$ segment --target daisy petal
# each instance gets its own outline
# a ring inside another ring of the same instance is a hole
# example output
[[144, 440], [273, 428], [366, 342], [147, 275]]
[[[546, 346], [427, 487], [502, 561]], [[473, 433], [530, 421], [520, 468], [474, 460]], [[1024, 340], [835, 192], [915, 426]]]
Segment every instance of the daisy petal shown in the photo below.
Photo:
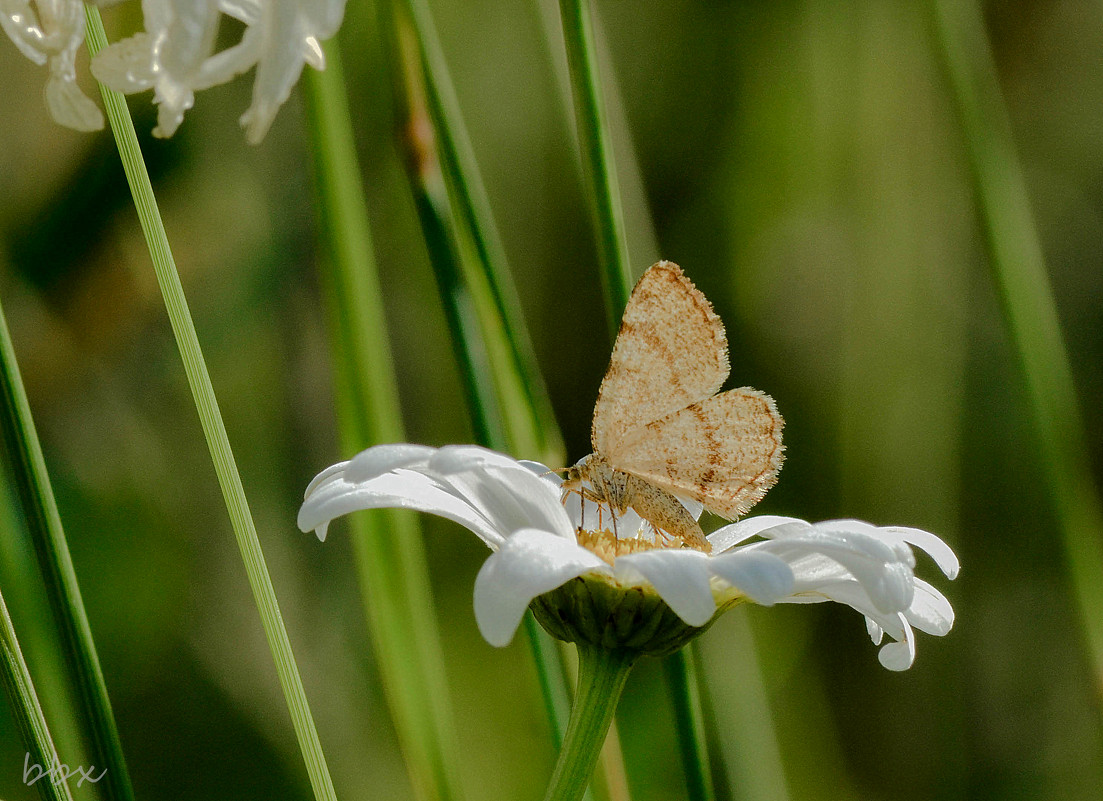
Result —
[[709, 557], [702, 552], [689, 549], [665, 549], [645, 551], [618, 557], [614, 564], [615, 575], [620, 581], [628, 583], [638, 582], [641, 578], [650, 584], [658, 594], [683, 621], [691, 626], [701, 626], [708, 622], [717, 611], [709, 580]]
[[914, 662], [916, 653], [914, 634], [910, 626], [904, 625], [904, 640], [885, 644], [878, 653], [878, 658], [880, 662], [886, 669], [894, 671], [903, 671], [909, 669]]
[[763, 551], [744, 550], [737, 553], [724, 554], [712, 559], [710, 565], [713, 574], [725, 580], [756, 603], [763, 605], [772, 605], [793, 592], [794, 584], [793, 571], [785, 561], [774, 555]]
[[747, 518], [719, 528], [708, 536], [714, 554], [719, 554], [755, 536], [761, 536], [766, 530], [787, 524], [800, 524], [804, 528], [811, 528], [810, 524], [796, 518], [772, 515], [760, 515]]
[[890, 526], [880, 529], [899, 536], [906, 542], [918, 547], [929, 555], [944, 574], [951, 579], [955, 579], [959, 571], [960, 565], [958, 558], [951, 548], [939, 537], [929, 532], [920, 529], [909, 527]]
[[923, 632], [936, 636], [943, 636], [951, 630], [954, 622], [954, 612], [948, 600], [935, 588], [923, 580], [915, 578], [915, 593], [912, 604], [905, 613], [907, 621]]
[[572, 542], [549, 532], [526, 528], [513, 534], [498, 551], [490, 556], [479, 571], [474, 587], [474, 611], [480, 632], [490, 644], [501, 647], [510, 643], [526, 609], [533, 599], [560, 586], [569, 580], [588, 572], [611, 573], [609, 566], [596, 555]]

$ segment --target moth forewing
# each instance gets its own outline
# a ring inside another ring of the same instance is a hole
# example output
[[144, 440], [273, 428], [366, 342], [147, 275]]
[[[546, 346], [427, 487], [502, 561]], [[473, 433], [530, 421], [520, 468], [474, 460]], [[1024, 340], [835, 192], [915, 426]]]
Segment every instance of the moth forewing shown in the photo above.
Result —
[[599, 390], [592, 423], [592, 443], [595, 453], [611, 451], [628, 436], [652, 421], [714, 395], [726, 379], [729, 371], [726, 334], [722, 323], [703, 294], [687, 279], [677, 265], [664, 261], [654, 265], [640, 278], [627, 304], [608, 368]]

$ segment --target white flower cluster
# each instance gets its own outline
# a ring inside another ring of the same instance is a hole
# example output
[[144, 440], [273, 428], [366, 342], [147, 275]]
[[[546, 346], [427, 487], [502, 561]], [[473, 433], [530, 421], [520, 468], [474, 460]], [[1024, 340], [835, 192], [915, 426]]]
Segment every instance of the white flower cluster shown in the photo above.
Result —
[[[250, 69], [256, 67], [252, 104], [241, 118], [249, 142], [257, 143], [265, 136], [280, 106], [285, 102], [305, 63], [321, 70], [325, 64], [320, 42], [335, 34], [343, 18], [345, 0], [142, 0], [144, 31], [107, 47], [92, 60], [91, 71], [105, 85], [127, 94], [152, 89], [158, 109], [157, 136], [171, 137], [194, 102], [194, 92], [227, 82]], [[49, 62], [51, 74], [45, 92], [50, 113], [59, 124], [80, 130], [95, 130], [103, 126], [103, 115], [76, 85], [75, 56], [85, 37], [85, 20], [82, 0], [0, 0], [0, 25], [24, 54], [40, 65]], [[240, 41], [224, 50], [215, 50], [223, 14], [245, 26]]]
[[[440, 449], [405, 444], [375, 446], [320, 473], [309, 486], [298, 519], [299, 527], [324, 539], [330, 520], [358, 509], [392, 507], [415, 509], [453, 519], [478, 535], [494, 551], [480, 570], [474, 589], [474, 611], [481, 633], [492, 645], [507, 645], [531, 601], [580, 576], [602, 577], [619, 588], [644, 587], [655, 592], [687, 626], [703, 627], [732, 603], [747, 600], [758, 604], [840, 602], [862, 613], [875, 644], [887, 633], [892, 640], [879, 653], [881, 664], [892, 670], [907, 670], [915, 658], [914, 628], [938, 636], [946, 634], [954, 623], [952, 606], [938, 590], [916, 576], [912, 545], [924, 550], [948, 578], [956, 577], [959, 562], [951, 549], [934, 534], [908, 527], [877, 527], [854, 519], [810, 523], [790, 517], [754, 516], [721, 528], [709, 535], [711, 553], [647, 542], [650, 527], [631, 512], [617, 519], [615, 539], [594, 544], [583, 524], [612, 519], [609, 509], [581, 508], [576, 492], [562, 497], [559, 478], [540, 465], [515, 461], [508, 456], [474, 446], [450, 446]], [[692, 514], [700, 514], [700, 506], [686, 503]]]

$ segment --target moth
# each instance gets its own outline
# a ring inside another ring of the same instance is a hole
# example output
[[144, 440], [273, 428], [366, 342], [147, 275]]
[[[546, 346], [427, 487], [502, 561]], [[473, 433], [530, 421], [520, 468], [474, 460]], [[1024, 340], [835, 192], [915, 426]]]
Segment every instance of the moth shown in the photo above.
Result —
[[710, 545], [698, 523], [676, 496], [691, 498], [725, 519], [734, 519], [746, 513], [775, 482], [783, 460], [782, 421], [772, 397], [747, 386], [717, 394], [729, 373], [727, 337], [722, 322], [706, 298], [673, 262], [661, 261], [651, 266], [637, 282], [626, 307], [607, 371], [600, 386], [592, 423], [592, 454], [567, 470], [563, 486], [622, 515], [629, 507], [650, 523], [664, 542], [710, 551]]

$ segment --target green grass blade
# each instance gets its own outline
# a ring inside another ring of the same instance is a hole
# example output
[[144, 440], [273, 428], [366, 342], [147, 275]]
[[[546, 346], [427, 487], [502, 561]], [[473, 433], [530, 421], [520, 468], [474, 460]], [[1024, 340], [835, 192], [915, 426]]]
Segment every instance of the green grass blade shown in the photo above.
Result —
[[609, 133], [597, 64], [597, 58], [590, 4], [587, 0], [559, 0], [575, 115], [586, 186], [597, 238], [609, 329], [614, 336], [618, 330], [622, 312], [633, 284], [624, 221], [623, 205], [621, 200], [611, 139]]
[[[27, 774], [30, 763], [48, 769], [60, 761], [36, 693], [30, 673], [22, 654], [2, 592], [0, 592], [0, 676], [10, 699], [16, 722], [28, 751], [24, 771], [24, 782], [37, 775], [37, 770]], [[54, 782], [52, 776], [46, 775], [33, 782], [44, 801], [73, 801], [67, 782]], [[100, 774], [93, 772], [92, 778]]]
[[[429, 136], [436, 125], [448, 124], [445, 114], [431, 115], [426, 107], [428, 100], [419, 91], [417, 63], [424, 67], [435, 61], [420, 60], [405, 50], [396, 15], [391, 17], [388, 27], [392, 29], [392, 62], [397, 66], [396, 83], [399, 129], [407, 133], [402, 139], [411, 186], [434, 272], [437, 278], [477, 441], [486, 447], [515, 452], [538, 440], [541, 424], [534, 409], [520, 393], [507, 391], [521, 371], [515, 361], [517, 349], [497, 353], [498, 358], [490, 358], [484, 336], [487, 331], [502, 341], [509, 337], [503, 319], [491, 304], [472, 301], [469, 277], [478, 270], [464, 269], [462, 251], [447, 192], [434, 138], [413, 140], [413, 135]], [[534, 659], [542, 695], [556, 745], [562, 743], [570, 708], [569, 689], [558, 648], [528, 613], [523, 624]], [[511, 425], [503, 425], [500, 410], [504, 406], [512, 409]], [[463, 203], [463, 193], [450, 195], [453, 203]], [[468, 259], [484, 266], [486, 262], [472, 254]], [[468, 222], [478, 217], [472, 213], [459, 215]], [[549, 440], [559, 442], [558, 430]]]
[[1065, 346], [1027, 191], [980, 8], [975, 2], [936, 0], [934, 6], [938, 39], [966, 145], [993, 276], [998, 287], [1002, 309], [1019, 356], [1038, 436], [1042, 468], [1057, 514], [1073, 590], [1097, 680], [1103, 689], [1103, 505], [1092, 477], [1086, 432], [1077, 399], [1069, 357]]
[[[126, 102], [122, 95], [101, 85], [101, 92], [159, 285], [244, 564], [315, 796], [318, 800], [335, 801], [336, 796], [272, 585], [240, 477], [157, 205]], [[94, 5], [86, 5], [88, 48], [93, 55], [107, 45], [106, 37], [98, 10]]]
[[492, 363], [506, 365], [496, 376], [501, 394], [508, 399], [501, 405], [508, 434], [517, 444], [514, 452], [546, 460], [562, 459], [563, 444], [522, 313], [520, 302], [499, 236], [442, 49], [426, 0], [403, 0], [413, 28], [424, 80], [425, 104], [435, 132], [441, 169], [461, 237], [469, 244], [475, 258], [460, 260], [468, 289], [483, 329], [483, 335]]
[[58, 622], [66, 658], [76, 684], [94, 757], [108, 770], [103, 787], [110, 797], [119, 801], [132, 801], [134, 795], [109, 697], [41, 448], [20, 374], [5, 317], [0, 306], [0, 389], [3, 407], [0, 411], [0, 425], [23, 509], [37, 556], [49, 603]]
[[[349, 455], [371, 444], [405, 439], [381, 296], [339, 54], [335, 47], [327, 47], [327, 70], [307, 77], [310, 121], [315, 144], [317, 185], [326, 255], [321, 273], [331, 324], [335, 369], [338, 375], [339, 425], [343, 450]], [[453, 726], [453, 717], [420, 529], [414, 515], [393, 510], [355, 515], [352, 524], [362, 594], [380, 669], [416, 796], [421, 799], [462, 799], [459, 777], [459, 749]]]
[[709, 759], [705, 722], [697, 679], [696, 655], [694, 645], [689, 645], [664, 660], [667, 683], [673, 699], [678, 738], [683, 764], [686, 768], [687, 796], [692, 801], [714, 801], [715, 795]]

